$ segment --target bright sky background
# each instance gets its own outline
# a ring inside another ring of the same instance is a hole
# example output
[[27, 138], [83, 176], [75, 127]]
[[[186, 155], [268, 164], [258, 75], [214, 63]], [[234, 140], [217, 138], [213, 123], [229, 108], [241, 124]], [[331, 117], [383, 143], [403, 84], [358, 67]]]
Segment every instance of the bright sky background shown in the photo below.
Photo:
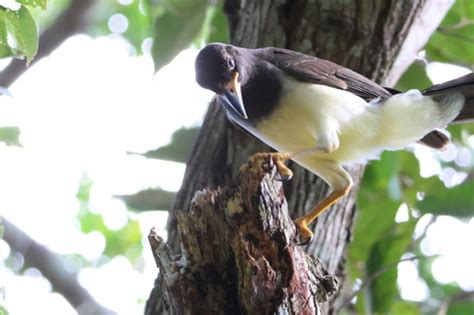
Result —
[[[145, 238], [152, 225], [162, 230], [166, 221], [166, 212], [149, 212], [138, 215], [129, 213], [121, 201], [114, 199], [111, 195], [130, 194], [146, 188], [159, 186], [168, 190], [178, 190], [186, 166], [179, 163], [151, 160], [135, 155], [127, 155], [126, 151], [143, 152], [167, 143], [172, 132], [183, 125], [192, 126], [200, 124], [212, 94], [198, 87], [195, 83], [193, 75], [195, 51], [185, 51], [177, 57], [174, 63], [153, 77], [153, 64], [150, 56], [130, 57], [130, 47], [120, 39], [112, 37], [93, 39], [86, 36], [75, 36], [67, 41], [49, 57], [42, 60], [20, 78], [10, 89], [14, 97], [0, 96], [0, 126], [19, 125], [23, 148], [9, 147], [0, 142], [0, 213], [48, 248], [61, 254], [79, 253], [92, 260], [99, 258], [105, 246], [105, 240], [100, 233], [82, 234], [78, 227], [76, 217], [79, 207], [76, 195], [81, 178], [85, 174], [94, 181], [91, 194], [91, 206], [103, 213], [107, 227], [119, 229], [125, 222], [128, 215], [139, 218]], [[123, 314], [142, 313], [143, 304], [138, 305], [137, 300], [146, 300], [157, 272], [147, 241], [144, 237], [145, 267], [140, 271], [134, 271], [126, 258], [119, 256], [99, 269], [89, 267], [79, 273], [79, 281], [104, 305]], [[0, 286], [6, 285], [6, 307], [13, 314], [30, 314], [34, 305], [35, 313], [64, 314], [73, 313], [72, 308], [58, 294], [49, 294], [51, 286], [33, 271], [30, 277], [15, 277], [0, 265]], [[5, 242], [0, 240], [0, 259], [8, 256], [9, 250]], [[117, 275], [124, 275], [127, 287], [114, 285]], [[24, 304], [25, 294], [35, 300]]]
[[[86, 268], [79, 272], [79, 281], [99, 302], [121, 314], [141, 314], [157, 272], [146, 238], [149, 229], [155, 225], [164, 236], [165, 212], [129, 213], [123, 203], [111, 197], [118, 194], [131, 194], [146, 188], [159, 186], [168, 190], [178, 190], [185, 169], [183, 164], [150, 160], [134, 155], [127, 155], [126, 151], [143, 152], [167, 143], [172, 132], [183, 125], [192, 126], [200, 124], [212, 94], [198, 87], [194, 81], [194, 50], [187, 50], [154, 77], [152, 60], [149, 56], [135, 57], [130, 55], [130, 47], [118, 37], [111, 37], [94, 39], [81, 35], [68, 40], [48, 58], [43, 59], [18, 80], [10, 90], [14, 97], [0, 96], [0, 126], [20, 126], [22, 148], [8, 147], [0, 143], [0, 213], [48, 248], [60, 254], [78, 253], [91, 260], [99, 259], [106, 243], [101, 233], [82, 234], [75, 219], [80, 206], [75, 196], [84, 173], [94, 181], [91, 194], [92, 207], [103, 214], [108, 228], [118, 229], [125, 223], [128, 215], [139, 219], [144, 237], [144, 264], [142, 270], [135, 270], [126, 257], [117, 257], [99, 268]], [[428, 237], [424, 242], [425, 255], [444, 254], [434, 265], [435, 276], [440, 282], [456, 281], [465, 288], [474, 289], [474, 252], [465, 250], [460, 240], [474, 239], [474, 220], [464, 223], [448, 217], [442, 217], [428, 229]], [[13, 314], [74, 314], [74, 309], [59, 295], [51, 292], [51, 285], [32, 268], [23, 276], [16, 276], [4, 267], [1, 262], [10, 252], [8, 245], [0, 240], [0, 287], [5, 286], [5, 307]], [[404, 298], [422, 301], [427, 297], [427, 287], [419, 280], [414, 261], [399, 264], [399, 284]], [[417, 149], [417, 156], [435, 160], [432, 153]], [[449, 70], [450, 76], [459, 76], [465, 69]], [[428, 220], [423, 219], [416, 231], [421, 231]], [[447, 80], [446, 71], [442, 71], [442, 81]], [[403, 222], [403, 208], [397, 219]], [[29, 303], [24, 303], [24, 296], [29, 296]], [[431, 168], [426, 172], [439, 173]], [[124, 287], [115, 283], [128, 283]]]

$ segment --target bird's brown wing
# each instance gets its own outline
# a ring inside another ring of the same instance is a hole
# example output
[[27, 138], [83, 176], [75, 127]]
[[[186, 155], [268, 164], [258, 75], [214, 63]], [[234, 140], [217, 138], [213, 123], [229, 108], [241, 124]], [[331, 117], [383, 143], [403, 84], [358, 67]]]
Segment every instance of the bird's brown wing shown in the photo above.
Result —
[[[271, 50], [264, 55], [272, 56], [270, 61], [288, 75], [300, 81], [311, 83], [324, 85], [335, 88], [349, 91], [369, 102], [376, 99], [384, 100], [400, 92], [392, 89], [386, 89], [365, 77], [349, 69], [326, 60], [279, 48], [266, 48]], [[449, 138], [440, 132], [435, 130], [426, 135], [419, 142], [433, 148], [439, 149], [444, 147], [449, 142]]]
[[288, 75], [299, 81], [324, 85], [331, 87], [348, 91], [362, 98], [368, 102], [378, 98], [383, 99], [389, 98], [392, 94], [384, 88], [363, 76], [349, 69], [326, 60], [279, 48], [266, 48], [272, 51], [268, 51], [264, 54], [272, 59], [267, 60], [275, 65]]

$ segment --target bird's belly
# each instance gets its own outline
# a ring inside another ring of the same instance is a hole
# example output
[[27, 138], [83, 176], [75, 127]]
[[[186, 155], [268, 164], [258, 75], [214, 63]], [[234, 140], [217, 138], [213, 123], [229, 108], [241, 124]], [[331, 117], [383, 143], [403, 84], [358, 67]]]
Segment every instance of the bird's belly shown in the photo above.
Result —
[[[310, 126], [305, 126], [295, 121], [278, 124], [273, 123], [272, 126], [260, 126], [259, 130], [254, 129], [249, 131], [264, 142], [276, 150], [282, 152], [291, 152], [296, 153], [301, 152], [305, 155], [309, 155], [316, 159], [332, 160], [341, 164], [364, 163], [372, 159], [377, 159], [383, 149], [367, 141], [366, 135], [357, 130], [350, 128], [343, 130], [339, 135], [339, 147], [335, 151], [328, 153], [316, 149], [317, 143], [317, 138]], [[298, 157], [294, 159], [298, 162]]]
[[[254, 123], [243, 127], [260, 139], [277, 150], [294, 152], [305, 151], [305, 160], [311, 155], [311, 159], [333, 161], [340, 164], [364, 163], [369, 160], [376, 159], [383, 150], [399, 150], [415, 142], [434, 129], [442, 127], [450, 121], [443, 119], [438, 104], [428, 97], [424, 97], [420, 92], [416, 91], [397, 95], [387, 100], [382, 104], [368, 104], [362, 99], [348, 92], [316, 85], [300, 84], [295, 84], [269, 116]], [[452, 110], [455, 118], [463, 101], [455, 98], [452, 102], [456, 110]], [[338, 148], [330, 153], [324, 153], [322, 149], [330, 147], [324, 144], [338, 144], [332, 147]], [[298, 161], [298, 156], [294, 159]]]
[[259, 137], [263, 141], [274, 148], [279, 151], [291, 151], [293, 152], [308, 148], [314, 147], [316, 143], [316, 138], [310, 127], [295, 121], [286, 121], [278, 122], [274, 121], [271, 123], [258, 124], [258, 130], [255, 130], [255, 136]]
[[[333, 160], [343, 163], [348, 163], [354, 161], [363, 161], [368, 152], [373, 150], [362, 140], [368, 136], [366, 128], [360, 126], [371, 125], [372, 116], [368, 110], [368, 104], [362, 99], [350, 93], [327, 87], [319, 87], [308, 84], [295, 84], [292, 89], [281, 101], [271, 115], [257, 122], [252, 126], [247, 126], [246, 129], [260, 139], [277, 150], [289, 152], [307, 151], [317, 159]], [[332, 138], [336, 138], [340, 147], [332, 153], [325, 153], [321, 150], [316, 149], [322, 138]], [[341, 104], [340, 100], [344, 98], [345, 102]]]

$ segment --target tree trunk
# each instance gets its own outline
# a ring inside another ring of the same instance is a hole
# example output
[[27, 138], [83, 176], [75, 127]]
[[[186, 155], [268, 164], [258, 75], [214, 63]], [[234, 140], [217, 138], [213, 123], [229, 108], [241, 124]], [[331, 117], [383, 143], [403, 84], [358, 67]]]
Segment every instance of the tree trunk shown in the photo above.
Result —
[[170, 248], [152, 231], [149, 237], [153, 252], [164, 279], [161, 285], [161, 294], [166, 296], [165, 309], [174, 314], [264, 314], [269, 312], [281, 314], [315, 314], [320, 308], [321, 303], [327, 301], [336, 291], [338, 287], [337, 279], [328, 273], [322, 262], [306, 254], [301, 246], [295, 244], [296, 230], [288, 213], [287, 203], [282, 190], [282, 182], [275, 179], [278, 175], [271, 159], [265, 154], [252, 159], [241, 169], [239, 183], [235, 186], [213, 191], [205, 190], [196, 194], [192, 202], [190, 211], [177, 211], [177, 216], [181, 242], [181, 255], [174, 257]]
[[[268, 313], [295, 314], [302, 310], [309, 314], [318, 309], [324, 314], [333, 311], [334, 299], [320, 303], [333, 294], [334, 273], [341, 284], [344, 280], [344, 252], [349, 241], [354, 220], [356, 191], [363, 173], [363, 166], [350, 167], [349, 171], [354, 180], [354, 187], [349, 195], [317, 219], [314, 227], [315, 237], [305, 250], [320, 259], [312, 259], [300, 254], [301, 248], [292, 246], [291, 238], [293, 226], [285, 215], [285, 201], [279, 199], [279, 182], [271, 181], [271, 170], [266, 170], [260, 178], [250, 182], [244, 179], [236, 186], [231, 183], [237, 179], [239, 167], [255, 152], [270, 151], [268, 147], [228, 123], [219, 106], [212, 103], [191, 154], [182, 187], [178, 193], [173, 208], [183, 211], [170, 214], [168, 247], [152, 233], [152, 247], [161, 270], [147, 304], [146, 314], [203, 314], [205, 309], [214, 313], [251, 314]], [[414, 59], [451, 5], [446, 2], [433, 4], [424, 0], [348, 1], [321, 0], [311, 1], [249, 1], [227, 0], [224, 9], [229, 19], [232, 44], [251, 48], [269, 46], [283, 47], [327, 59], [346, 66], [380, 83], [393, 84]], [[294, 218], [303, 214], [328, 194], [328, 188], [324, 181], [293, 163], [289, 164], [295, 175], [284, 187], [290, 215]], [[228, 201], [244, 195], [251, 201], [237, 207]], [[207, 187], [214, 189], [218, 187], [232, 187], [198, 193], [190, 210], [189, 206], [196, 192]], [[243, 219], [236, 219], [232, 209], [245, 214]], [[300, 285], [294, 285], [294, 275], [300, 275]], [[302, 309], [298, 301], [303, 297], [307, 302]], [[197, 256], [190, 248], [200, 248], [201, 254]], [[327, 286], [316, 285], [326, 278]], [[236, 235], [248, 235], [236, 241]], [[251, 182], [260, 188], [248, 187]], [[397, 71], [391, 71], [396, 61]], [[244, 267], [252, 266], [253, 273]], [[418, 34], [415, 42], [412, 34]], [[216, 252], [222, 252], [217, 256], [211, 256]], [[175, 258], [171, 252], [179, 253]]]

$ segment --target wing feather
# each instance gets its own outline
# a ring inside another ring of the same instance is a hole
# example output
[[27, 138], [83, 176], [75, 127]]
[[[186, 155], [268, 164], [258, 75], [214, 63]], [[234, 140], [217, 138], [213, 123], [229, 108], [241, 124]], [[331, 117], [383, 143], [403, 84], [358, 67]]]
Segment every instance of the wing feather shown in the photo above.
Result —
[[268, 60], [275, 65], [288, 75], [293, 77], [297, 80], [305, 82], [324, 85], [335, 88], [349, 91], [359, 96], [368, 102], [378, 98], [383, 99], [389, 98], [392, 94], [384, 88], [365, 77], [349, 69], [326, 60], [279, 48], [265, 48], [271, 52], [266, 51], [263, 55], [272, 59]]

